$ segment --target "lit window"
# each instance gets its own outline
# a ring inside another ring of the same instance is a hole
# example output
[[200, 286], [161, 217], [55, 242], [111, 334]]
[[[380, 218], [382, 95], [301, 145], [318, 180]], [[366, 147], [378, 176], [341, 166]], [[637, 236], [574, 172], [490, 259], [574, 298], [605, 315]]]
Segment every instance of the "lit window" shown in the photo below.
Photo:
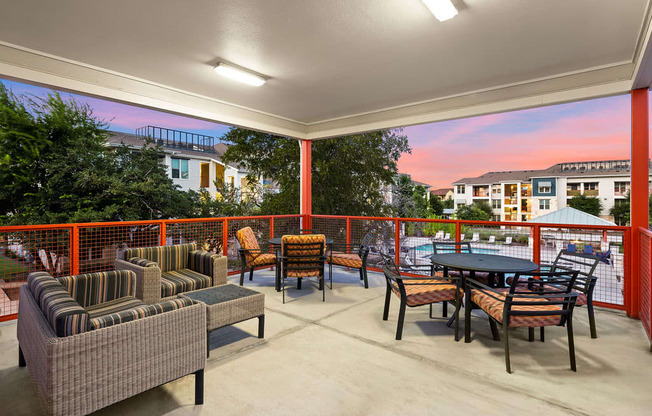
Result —
[[548, 194], [552, 192], [552, 189], [551, 182], [540, 182], [538, 186], [538, 192], [540, 193], [544, 193]]
[[499, 199], [492, 199], [492, 208], [495, 209], [500, 209], [501, 207], [501, 200]]
[[548, 199], [543, 199], [539, 200], [539, 209], [544, 210], [549, 210], [550, 208], [550, 200]]
[[457, 192], [458, 194], [462, 194], [465, 193], [465, 185], [457, 185]]

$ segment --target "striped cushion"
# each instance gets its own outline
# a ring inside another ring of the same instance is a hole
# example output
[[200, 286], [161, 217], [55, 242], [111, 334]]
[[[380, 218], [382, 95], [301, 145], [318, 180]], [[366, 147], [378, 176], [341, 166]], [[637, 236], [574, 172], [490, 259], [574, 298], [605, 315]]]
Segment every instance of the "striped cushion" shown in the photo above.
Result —
[[150, 316], [182, 308], [182, 307], [194, 304], [194, 301], [188, 298], [179, 298], [152, 305], [142, 305], [131, 309], [97, 317], [90, 320], [90, 325], [91, 329], [99, 329], [118, 324], [123, 323]]
[[[283, 256], [288, 258], [283, 260], [285, 270], [284, 275], [288, 277], [301, 278], [315, 276], [321, 276], [324, 264], [318, 257], [324, 255], [325, 236], [322, 234], [306, 234], [302, 235], [284, 235], [282, 238], [282, 250]], [[316, 258], [306, 257], [292, 257], [295, 256], [312, 256], [313, 254]], [[303, 246], [294, 246], [290, 244], [308, 244]]]
[[350, 254], [335, 252], [332, 253], [332, 259], [329, 255], [328, 257], [332, 264], [338, 265], [355, 268], [362, 268], [362, 261], [359, 255], [355, 254]]
[[215, 260], [223, 256], [222, 255], [201, 250], [190, 251], [189, 258], [189, 268], [194, 271], [203, 274], [212, 278], [213, 277], [214, 265]]
[[260, 247], [253, 231], [250, 227], [246, 227], [241, 229], [236, 232], [236, 237], [242, 249], [247, 250], [254, 250], [251, 252], [245, 250], [245, 257], [247, 265], [250, 263], [260, 255]]
[[[478, 290], [472, 290], [472, 301], [499, 322], [503, 322], [504, 299], [506, 298], [505, 293], [497, 293], [493, 294], [500, 299], [493, 298], [486, 293]], [[538, 327], [559, 325], [561, 322], [561, 315], [542, 315], [538, 316], [511, 316], [509, 326], [512, 327]], [[511, 311], [558, 311], [562, 309], [561, 305], [539, 305], [530, 306], [524, 305], [512, 305]], [[541, 302], [542, 299], [516, 297], [515, 296], [514, 301], [533, 302]]]
[[161, 297], [168, 297], [181, 293], [206, 288], [211, 286], [211, 278], [208, 276], [189, 269], [182, 269], [173, 271], [163, 272], [161, 276]]
[[106, 315], [109, 315], [136, 308], [145, 305], [144, 302], [131, 296], [127, 296], [99, 304], [90, 306], [85, 308], [91, 319]]
[[86, 312], [70, 295], [58, 281], [47, 274], [42, 272], [31, 273], [28, 277], [28, 286], [34, 295], [41, 310], [57, 336], [63, 337], [84, 332], [88, 330], [90, 317]]
[[263, 253], [258, 256], [250, 263], [250, 267], [256, 267], [268, 265], [275, 265], [276, 263], [276, 255], [269, 253]]
[[133, 296], [135, 292], [136, 276], [134, 272], [127, 270], [118, 270], [114, 271], [101, 272], [72, 276], [68, 276], [57, 279], [72, 297], [84, 308], [127, 296]]
[[[432, 280], [423, 279], [425, 280], [415, 280], [405, 281], [405, 283], [410, 283], [404, 285], [406, 293], [406, 302], [408, 306], [417, 306], [445, 301], [451, 301], [456, 299], [456, 286], [453, 284], [433, 284]], [[395, 294], [400, 297], [400, 294], [393, 285], [392, 288]], [[462, 296], [462, 292], [460, 289], [460, 296]], [[424, 283], [422, 285], [418, 283]]]
[[136, 257], [142, 259], [146, 259], [157, 263], [162, 272], [174, 270], [184, 269], [188, 267], [189, 259], [189, 253], [196, 250], [197, 248], [195, 243], [178, 245], [138, 248], [127, 249], [124, 254], [124, 259], [128, 260]]
[[158, 267], [158, 263], [147, 259], [143, 259], [138, 257], [134, 257], [127, 259], [127, 262], [135, 264], [142, 267]]

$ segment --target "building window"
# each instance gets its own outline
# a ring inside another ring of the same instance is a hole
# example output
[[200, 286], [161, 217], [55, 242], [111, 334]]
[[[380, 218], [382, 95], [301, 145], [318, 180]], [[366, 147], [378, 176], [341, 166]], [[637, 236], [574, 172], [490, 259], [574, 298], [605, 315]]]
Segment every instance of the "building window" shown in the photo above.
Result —
[[630, 189], [630, 182], [615, 182], [614, 185], [614, 189], [615, 193], [619, 195], [623, 195], [627, 193]]
[[465, 185], [457, 185], [456, 188], [456, 192], [459, 194], [464, 194], [465, 192]]
[[540, 182], [538, 186], [538, 192], [548, 194], [552, 192], [552, 186], [551, 182]]
[[550, 208], [550, 200], [548, 199], [543, 199], [539, 200], [539, 209], [542, 210], [549, 210]]
[[580, 184], [578, 183], [569, 183], [567, 186], [567, 190], [574, 191], [576, 191], [580, 190]]
[[594, 191], [598, 189], [598, 183], [594, 182], [590, 183], [584, 183], [584, 190], [592, 190]]
[[184, 159], [172, 158], [171, 162], [172, 172], [172, 178], [180, 179], [188, 179], [189, 175], [188, 170], [188, 160]]
[[501, 200], [499, 199], [492, 199], [492, 208], [495, 209], [500, 209], [501, 207]]
[[502, 194], [501, 185], [492, 185], [492, 189], [491, 190], [492, 194]]

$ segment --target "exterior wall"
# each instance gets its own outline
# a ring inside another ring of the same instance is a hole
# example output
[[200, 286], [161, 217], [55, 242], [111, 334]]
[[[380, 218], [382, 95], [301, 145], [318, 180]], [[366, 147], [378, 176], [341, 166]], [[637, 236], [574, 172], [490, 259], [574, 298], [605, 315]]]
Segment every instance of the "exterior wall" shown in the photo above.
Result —
[[[557, 192], [556, 191], [556, 178], [532, 178], [532, 197], [545, 197], [550, 198], [556, 196]], [[539, 192], [539, 185], [544, 182], [551, 182], [551, 192], [547, 193]]]

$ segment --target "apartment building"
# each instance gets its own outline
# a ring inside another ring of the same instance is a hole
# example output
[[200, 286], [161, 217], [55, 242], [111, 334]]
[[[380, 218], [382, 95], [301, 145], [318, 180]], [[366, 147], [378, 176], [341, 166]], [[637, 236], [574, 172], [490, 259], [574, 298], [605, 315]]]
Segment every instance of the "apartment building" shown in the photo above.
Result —
[[247, 180], [247, 171], [238, 166], [227, 165], [221, 161], [221, 157], [226, 151], [228, 147], [225, 143], [220, 142], [214, 137], [152, 126], [136, 129], [136, 134], [116, 132], [111, 132], [108, 141], [108, 146], [118, 146], [123, 144], [135, 149], [142, 148], [146, 136], [152, 139], [165, 150], [160, 156], [173, 182], [183, 190], [190, 190], [199, 191], [203, 189], [208, 190], [214, 198], [218, 196], [214, 183], [228, 183], [240, 189], [243, 196], [247, 195], [252, 189]]
[[493, 219], [503, 221], [526, 221], [565, 207], [573, 196], [584, 195], [600, 198], [603, 208], [601, 215], [604, 219], [613, 220], [609, 214], [610, 209], [615, 205], [624, 202], [630, 187], [630, 160], [611, 160], [608, 161], [572, 162], [556, 164], [545, 169], [533, 170], [489, 172], [474, 178], [463, 178], [453, 183], [455, 210], [459, 206], [481, 201], [489, 203], [493, 209]]

